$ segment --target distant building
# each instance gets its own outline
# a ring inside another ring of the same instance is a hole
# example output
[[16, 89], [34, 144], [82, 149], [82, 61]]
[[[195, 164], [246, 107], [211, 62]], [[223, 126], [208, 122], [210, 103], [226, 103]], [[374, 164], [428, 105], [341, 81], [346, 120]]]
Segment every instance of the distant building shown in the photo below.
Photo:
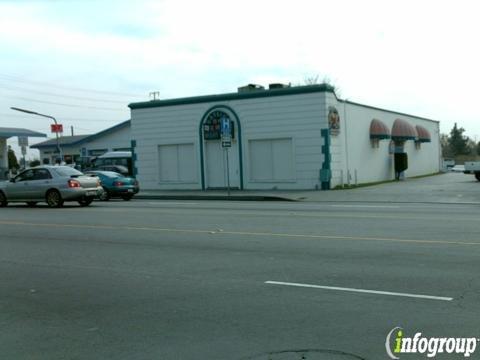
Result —
[[[8, 168], [8, 152], [7, 139], [14, 137], [18, 137], [24, 141], [25, 141], [25, 148], [27, 145], [29, 137], [46, 137], [46, 134], [41, 133], [21, 128], [12, 128], [0, 127], [0, 180], [3, 180], [7, 178]], [[19, 145], [22, 146], [22, 144]]]
[[[81, 161], [92, 157], [101, 155], [109, 151], [130, 151], [131, 139], [130, 124], [130, 120], [128, 120], [95, 134], [87, 135], [63, 136], [59, 137], [59, 143], [64, 157], [64, 161], [68, 164], [81, 162]], [[43, 164], [55, 164], [59, 159], [59, 154], [57, 150], [57, 142], [55, 138], [29, 147], [40, 150], [40, 159]]]

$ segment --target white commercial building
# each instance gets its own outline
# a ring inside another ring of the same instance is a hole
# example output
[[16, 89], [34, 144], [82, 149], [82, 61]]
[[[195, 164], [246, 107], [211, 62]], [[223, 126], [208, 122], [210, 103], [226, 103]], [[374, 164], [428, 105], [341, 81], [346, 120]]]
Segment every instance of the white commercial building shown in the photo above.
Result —
[[[332, 87], [326, 84], [294, 87], [272, 84], [268, 90], [254, 85], [243, 87], [236, 93], [134, 103], [130, 104], [132, 140], [137, 175], [144, 189], [174, 190], [226, 188], [228, 180], [232, 188], [251, 190], [268, 189], [301, 190], [312, 189], [330, 189], [347, 184], [358, 184], [395, 179], [395, 162], [399, 176], [409, 177], [437, 173], [440, 168], [439, 122], [423, 118], [346, 101], [337, 98]], [[404, 171], [400, 168], [408, 159], [408, 168]]]

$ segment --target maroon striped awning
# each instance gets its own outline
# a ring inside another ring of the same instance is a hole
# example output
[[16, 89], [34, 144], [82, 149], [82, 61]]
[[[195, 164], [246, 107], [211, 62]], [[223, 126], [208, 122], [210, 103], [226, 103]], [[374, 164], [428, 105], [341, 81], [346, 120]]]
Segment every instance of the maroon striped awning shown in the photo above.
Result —
[[431, 136], [428, 130], [425, 128], [417, 124], [416, 129], [418, 136], [418, 140], [416, 141], [423, 142], [431, 142]]
[[376, 119], [372, 119], [371, 123], [370, 124], [370, 139], [388, 139], [391, 137], [389, 127], [380, 120]]
[[417, 132], [413, 126], [409, 123], [406, 121], [402, 119], [396, 119], [394, 122], [392, 129], [392, 136], [391, 136], [393, 140], [398, 141], [415, 140], [417, 137]]

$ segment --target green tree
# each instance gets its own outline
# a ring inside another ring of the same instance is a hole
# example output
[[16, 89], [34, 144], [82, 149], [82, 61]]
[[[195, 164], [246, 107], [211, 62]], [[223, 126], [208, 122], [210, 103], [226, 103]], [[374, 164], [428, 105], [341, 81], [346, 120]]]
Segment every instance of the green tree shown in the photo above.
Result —
[[9, 170], [14, 169], [18, 169], [19, 167], [18, 161], [16, 157], [15, 153], [11, 147], [12, 146], [8, 146], [8, 166]]
[[445, 158], [452, 158], [454, 155], [451, 150], [449, 144], [449, 136], [446, 134], [441, 134], [440, 137], [440, 141], [442, 153], [442, 156]]
[[455, 123], [453, 128], [450, 133], [450, 136], [448, 140], [448, 145], [451, 152], [454, 156], [463, 155], [467, 155], [471, 153], [471, 149], [469, 147], [469, 138], [464, 135], [465, 129], [460, 127], [460, 128], [457, 127], [457, 123]]

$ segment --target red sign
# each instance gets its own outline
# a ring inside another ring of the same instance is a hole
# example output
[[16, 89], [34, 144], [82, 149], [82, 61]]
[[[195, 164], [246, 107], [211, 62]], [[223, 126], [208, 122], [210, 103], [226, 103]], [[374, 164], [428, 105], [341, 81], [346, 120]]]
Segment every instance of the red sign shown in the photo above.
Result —
[[61, 124], [51, 124], [51, 132], [54, 133], [63, 133], [63, 125]]

